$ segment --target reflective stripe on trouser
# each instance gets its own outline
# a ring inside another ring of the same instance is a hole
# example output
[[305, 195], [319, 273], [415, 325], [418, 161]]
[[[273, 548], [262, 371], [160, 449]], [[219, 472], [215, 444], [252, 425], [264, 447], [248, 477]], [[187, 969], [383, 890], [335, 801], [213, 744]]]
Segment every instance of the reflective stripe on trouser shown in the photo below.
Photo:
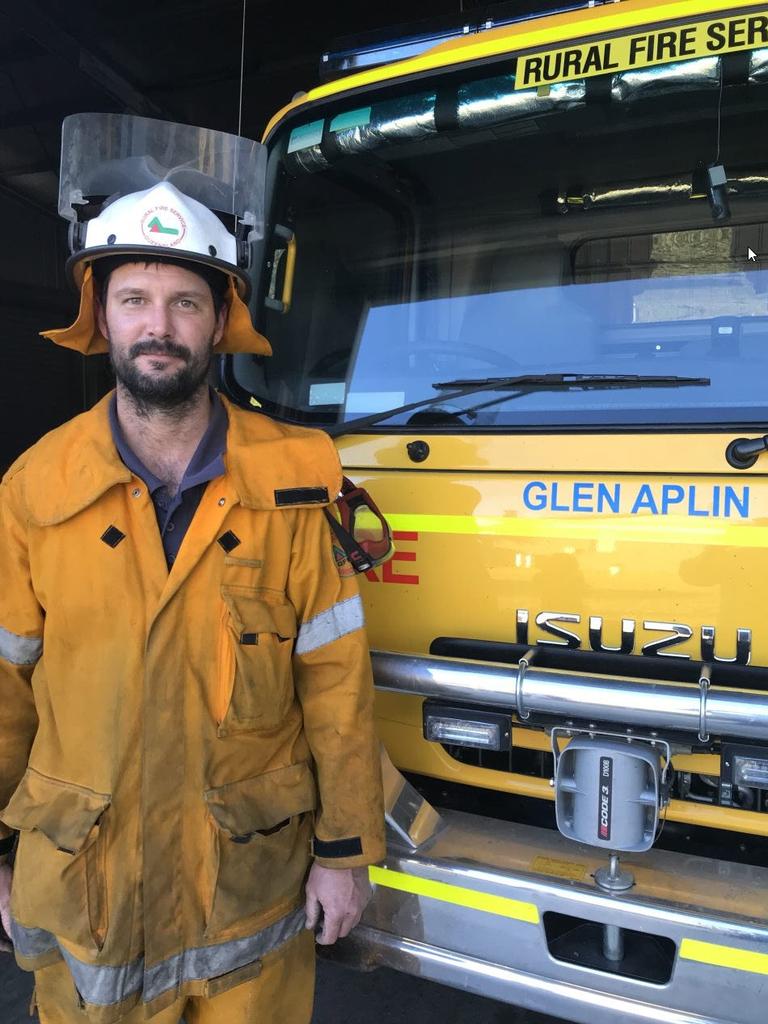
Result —
[[363, 627], [365, 623], [361, 598], [356, 595], [334, 605], [300, 626], [294, 653], [301, 655], [309, 653]]
[[252, 936], [213, 945], [186, 950], [146, 969], [142, 957], [125, 965], [95, 965], [82, 962], [60, 946], [50, 933], [36, 929], [28, 929], [12, 921], [12, 936], [16, 954], [24, 966], [38, 957], [48, 957], [55, 951], [63, 958], [76, 988], [85, 1003], [95, 1007], [114, 1006], [134, 997], [132, 1001], [152, 1002], [179, 986], [216, 979], [250, 965], [283, 945], [302, 931], [305, 923], [305, 914], [302, 906]]
[[[264, 957], [263, 961], [254, 965], [255, 971], [241, 970], [228, 990], [217, 993], [217, 981], [198, 983], [199, 993], [184, 995], [151, 1017], [153, 1024], [178, 1024], [183, 1015], [186, 1024], [309, 1024], [313, 1006], [315, 959], [313, 934], [304, 928], [297, 936]], [[41, 1024], [83, 1024], [84, 1019], [70, 973], [64, 963], [59, 962], [35, 972], [36, 996]], [[143, 1024], [147, 1019], [144, 1006], [137, 1006], [120, 1018], [120, 1024]]]
[[11, 663], [18, 665], [34, 665], [39, 659], [42, 652], [43, 643], [42, 638], [34, 637], [24, 637], [13, 633], [0, 626], [0, 656]]

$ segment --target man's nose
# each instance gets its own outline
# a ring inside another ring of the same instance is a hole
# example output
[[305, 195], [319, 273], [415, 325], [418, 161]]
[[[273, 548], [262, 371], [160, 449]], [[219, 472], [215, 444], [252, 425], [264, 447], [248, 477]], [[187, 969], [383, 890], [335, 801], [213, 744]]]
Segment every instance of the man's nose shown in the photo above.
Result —
[[146, 326], [148, 334], [153, 337], [160, 338], [166, 338], [171, 336], [172, 332], [170, 311], [164, 303], [154, 303], [146, 309], [148, 317]]

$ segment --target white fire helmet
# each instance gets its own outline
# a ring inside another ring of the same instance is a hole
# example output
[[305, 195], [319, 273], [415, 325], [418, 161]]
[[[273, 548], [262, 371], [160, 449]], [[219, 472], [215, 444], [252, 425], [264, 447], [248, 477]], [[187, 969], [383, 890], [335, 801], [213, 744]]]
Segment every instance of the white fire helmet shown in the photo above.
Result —
[[200, 202], [184, 194], [168, 181], [162, 181], [148, 189], [123, 196], [106, 205], [98, 216], [86, 222], [83, 246], [70, 257], [67, 267], [79, 289], [82, 284], [85, 266], [99, 258], [130, 254], [152, 257], [161, 256], [204, 264], [234, 277], [241, 297], [246, 299], [250, 288], [247, 274], [238, 264], [237, 240], [226, 228], [218, 216]]

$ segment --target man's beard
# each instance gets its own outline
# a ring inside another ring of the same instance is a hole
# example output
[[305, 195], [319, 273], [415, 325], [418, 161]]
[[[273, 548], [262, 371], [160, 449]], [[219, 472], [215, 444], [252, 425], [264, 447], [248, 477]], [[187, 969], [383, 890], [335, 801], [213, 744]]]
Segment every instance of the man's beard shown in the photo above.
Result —
[[[153, 411], [182, 412], [202, 388], [208, 376], [213, 356], [213, 337], [208, 347], [196, 357], [188, 349], [169, 338], [162, 342], [154, 338], [133, 343], [126, 356], [118, 355], [110, 343], [110, 359], [117, 381], [130, 397], [137, 412], [142, 415], [147, 415]], [[179, 357], [184, 363], [175, 373], [153, 376], [140, 372], [136, 360], [140, 355], [161, 354]]]

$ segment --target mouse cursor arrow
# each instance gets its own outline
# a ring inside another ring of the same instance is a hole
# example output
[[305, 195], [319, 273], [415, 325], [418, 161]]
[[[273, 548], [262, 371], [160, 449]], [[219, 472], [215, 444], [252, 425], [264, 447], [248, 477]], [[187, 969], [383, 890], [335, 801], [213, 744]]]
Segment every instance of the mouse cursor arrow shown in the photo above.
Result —
[[758, 259], [757, 255], [752, 248], [748, 248], [747, 255], [748, 261], [757, 261]]

